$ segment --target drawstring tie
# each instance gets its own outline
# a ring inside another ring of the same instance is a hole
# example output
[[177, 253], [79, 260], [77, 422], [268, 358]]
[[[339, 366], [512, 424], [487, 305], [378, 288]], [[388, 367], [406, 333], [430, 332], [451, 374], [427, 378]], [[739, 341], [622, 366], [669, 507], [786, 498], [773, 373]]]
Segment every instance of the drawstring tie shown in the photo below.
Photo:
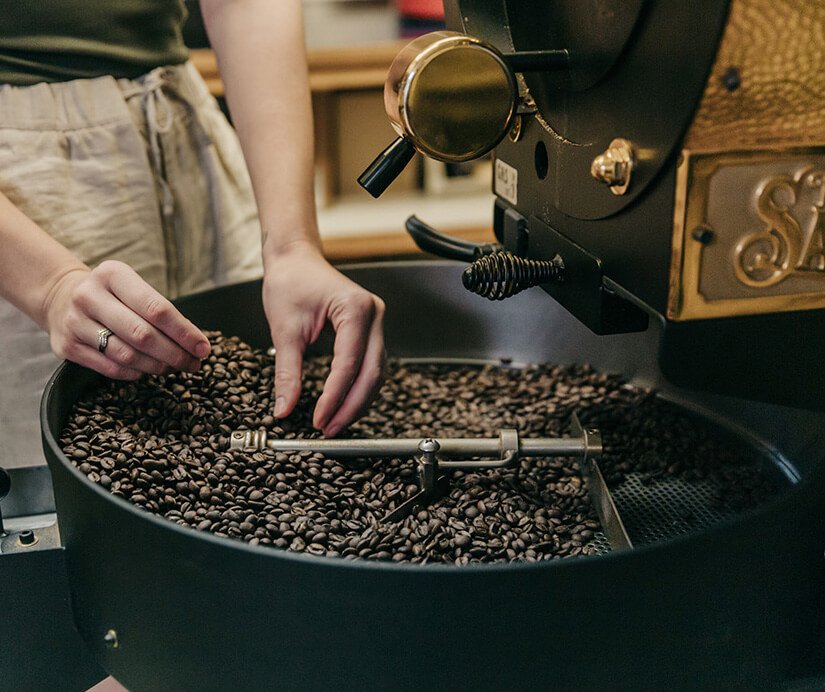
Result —
[[170, 295], [176, 295], [178, 288], [177, 274], [178, 270], [178, 255], [175, 238], [172, 228], [174, 223], [175, 203], [174, 196], [166, 175], [161, 137], [172, 130], [174, 122], [174, 112], [171, 104], [163, 90], [167, 79], [167, 70], [163, 67], [152, 70], [139, 81], [134, 83], [134, 87], [123, 94], [127, 100], [139, 96], [141, 108], [146, 123], [151, 163], [161, 191], [161, 211], [167, 262], [167, 282]]
[[162, 190], [162, 213], [167, 219], [174, 214], [174, 198], [169, 184], [165, 175], [160, 137], [172, 129], [174, 114], [168, 99], [163, 90], [165, 74], [165, 68], [157, 68], [146, 75], [142, 83], [141, 106], [146, 118], [152, 162]]
[[[160, 206], [167, 258], [167, 276], [170, 295], [178, 295], [180, 260], [175, 216], [176, 206], [172, 187], [168, 180], [163, 147], [164, 136], [174, 129], [176, 116], [185, 110], [192, 116], [188, 124], [188, 131], [201, 157], [210, 146], [211, 138], [201, 122], [191, 96], [183, 91], [173, 69], [160, 67], [151, 71], [124, 90], [124, 97], [129, 100], [139, 97], [141, 110], [145, 123], [149, 152], [150, 165], [160, 190]], [[218, 227], [213, 226], [215, 248], [220, 246]], [[216, 259], [215, 268], [218, 277], [222, 275], [221, 263]], [[171, 174], [176, 175], [176, 167], [172, 165]]]

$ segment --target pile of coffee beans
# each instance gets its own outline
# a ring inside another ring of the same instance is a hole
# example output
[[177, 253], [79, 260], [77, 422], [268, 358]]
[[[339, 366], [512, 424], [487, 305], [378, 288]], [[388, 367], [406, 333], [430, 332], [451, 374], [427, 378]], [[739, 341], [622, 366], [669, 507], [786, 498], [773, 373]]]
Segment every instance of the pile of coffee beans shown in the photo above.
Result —
[[[316, 452], [276, 453], [269, 450], [228, 450], [232, 430], [266, 428], [270, 437], [318, 437], [311, 425], [312, 411], [329, 369], [328, 357], [306, 360], [303, 393], [295, 413], [281, 422], [272, 418], [273, 358], [233, 337], [211, 332], [212, 353], [197, 373], [177, 373], [128, 383], [108, 381], [77, 403], [61, 439], [65, 454], [92, 481], [144, 509], [183, 525], [256, 544], [338, 558], [457, 563], [552, 560], [596, 551], [591, 541], [600, 527], [574, 458], [523, 459], [520, 469], [453, 471], [447, 495], [398, 522], [385, 521], [386, 514], [418, 491], [415, 463], [409, 459], [333, 459]], [[570, 415], [576, 411], [584, 423], [600, 428], [606, 451], [600, 463], [609, 483], [618, 483], [630, 472], [641, 473], [651, 483], [660, 475], [713, 483], [720, 503], [733, 502], [738, 510], [758, 504], [775, 491], [754, 462], [716, 438], [686, 414], [647, 391], [586, 367], [476, 365], [390, 362], [386, 384], [368, 413], [341, 436], [348, 437], [495, 437], [500, 428], [517, 428], [523, 437], [569, 435]]]

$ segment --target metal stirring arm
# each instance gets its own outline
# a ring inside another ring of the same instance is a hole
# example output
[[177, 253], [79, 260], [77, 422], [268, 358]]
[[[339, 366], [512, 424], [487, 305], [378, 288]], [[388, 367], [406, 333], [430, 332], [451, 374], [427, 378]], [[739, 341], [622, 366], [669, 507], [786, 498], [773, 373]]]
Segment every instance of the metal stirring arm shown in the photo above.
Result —
[[[497, 438], [423, 438], [435, 440], [439, 446], [439, 465], [448, 468], [497, 468], [515, 465], [520, 457], [572, 456], [584, 459], [601, 454], [601, 439], [595, 431], [585, 432], [574, 413], [571, 429], [574, 436], [563, 438], [533, 438], [521, 439], [516, 429], [501, 429]], [[269, 439], [265, 430], [237, 430], [230, 435], [230, 449], [239, 449], [250, 447], [261, 449], [268, 448], [277, 452], [298, 452], [303, 451], [320, 452], [334, 458], [369, 457], [415, 457], [421, 450], [422, 438], [386, 438], [329, 440], [311, 439]], [[483, 460], [446, 460], [442, 457], [488, 457]]]
[[[586, 480], [591, 501], [602, 525], [605, 534], [613, 550], [622, 550], [634, 548], [597, 461], [597, 457], [585, 455], [580, 461], [580, 468], [582, 475]], [[601, 435], [597, 430], [583, 428], [577, 416], [573, 414], [571, 422], [571, 431], [574, 436], [582, 436], [585, 440], [585, 446], [591, 445], [598, 448], [600, 453], [602, 449]]]
[[[516, 429], [501, 429], [497, 438], [382, 438], [341, 440], [297, 439], [269, 439], [265, 430], [239, 430], [231, 433], [230, 448], [239, 449], [250, 447], [258, 449], [268, 448], [277, 452], [320, 452], [331, 457], [415, 457], [418, 464], [420, 491], [400, 505], [385, 517], [385, 521], [396, 521], [409, 515], [415, 507], [430, 504], [446, 491], [447, 479], [439, 472], [443, 469], [462, 469], [515, 467], [522, 457], [570, 456], [579, 458], [583, 471], [588, 468], [587, 462], [599, 456], [602, 451], [601, 437], [597, 431], [583, 429], [577, 416], [573, 413], [571, 425], [571, 436], [564, 438], [535, 438], [521, 439]], [[483, 457], [479, 459], [446, 459], [445, 457]]]
[[444, 476], [439, 474], [439, 461], [437, 455], [440, 448], [438, 441], [431, 439], [420, 440], [419, 447], [421, 454], [418, 460], [418, 464], [420, 491], [415, 494], [386, 515], [382, 521], [387, 522], [393, 522], [398, 521], [410, 515], [417, 506], [425, 506], [436, 500], [447, 491], [448, 479]]

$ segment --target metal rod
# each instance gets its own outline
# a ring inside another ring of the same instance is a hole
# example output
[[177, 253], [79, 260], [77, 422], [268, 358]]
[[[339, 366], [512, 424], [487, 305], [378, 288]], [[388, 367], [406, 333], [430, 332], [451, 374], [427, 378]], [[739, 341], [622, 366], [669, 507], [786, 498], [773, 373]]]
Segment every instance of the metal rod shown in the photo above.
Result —
[[[438, 484], [446, 484], [446, 477], [439, 474], [439, 468], [498, 468], [514, 466], [520, 457], [578, 456], [582, 474], [588, 481], [589, 492], [606, 534], [614, 550], [633, 547], [596, 462], [602, 451], [601, 436], [597, 430], [583, 427], [577, 415], [573, 413], [570, 426], [571, 436], [566, 438], [530, 438], [522, 441], [516, 429], [501, 429], [497, 438], [385, 438], [338, 440], [300, 439], [268, 439], [266, 430], [236, 430], [230, 435], [230, 449], [240, 449], [251, 447], [257, 449], [268, 448], [277, 452], [321, 452], [331, 457], [412, 457], [417, 458], [421, 491], [398, 506], [385, 517], [385, 521], [390, 522], [406, 517], [418, 506], [424, 506], [436, 500], [439, 495]], [[487, 457], [479, 460], [472, 459], [446, 460], [442, 456]]]
[[501, 468], [511, 466], [517, 458], [516, 454], [511, 454], [504, 458], [500, 459], [464, 460], [455, 461], [449, 460], [440, 460], [439, 467], [450, 468], [468, 469], [475, 468]]
[[[342, 458], [350, 457], [389, 456], [411, 457], [417, 455], [421, 438], [382, 438], [343, 440], [297, 439], [267, 439], [264, 431], [234, 431], [231, 437], [230, 444], [232, 448], [255, 447], [260, 449], [265, 446], [277, 452], [298, 452], [303, 451], [322, 452], [330, 456]], [[518, 441], [518, 457], [551, 456], [581, 456], [588, 451], [585, 437], [573, 438], [534, 438]], [[497, 438], [431, 438], [439, 443], [439, 456], [486, 456], [502, 454], [508, 450], [502, 448], [501, 435]]]

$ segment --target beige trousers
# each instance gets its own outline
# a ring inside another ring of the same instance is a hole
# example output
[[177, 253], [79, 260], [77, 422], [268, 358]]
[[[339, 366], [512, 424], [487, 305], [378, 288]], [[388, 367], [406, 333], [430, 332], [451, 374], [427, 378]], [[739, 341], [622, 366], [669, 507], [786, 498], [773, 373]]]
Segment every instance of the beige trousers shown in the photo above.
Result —
[[[118, 80], [108, 77], [26, 87], [0, 86], [0, 190], [21, 210], [91, 267], [108, 258], [127, 262], [153, 286], [171, 298], [223, 284], [255, 278], [261, 275], [259, 224], [249, 178], [235, 134], [191, 64], [157, 69], [137, 80]], [[39, 402], [45, 383], [59, 362], [49, 349], [48, 337], [32, 321], [0, 297], [0, 465], [8, 467], [44, 464], [39, 428]]]

